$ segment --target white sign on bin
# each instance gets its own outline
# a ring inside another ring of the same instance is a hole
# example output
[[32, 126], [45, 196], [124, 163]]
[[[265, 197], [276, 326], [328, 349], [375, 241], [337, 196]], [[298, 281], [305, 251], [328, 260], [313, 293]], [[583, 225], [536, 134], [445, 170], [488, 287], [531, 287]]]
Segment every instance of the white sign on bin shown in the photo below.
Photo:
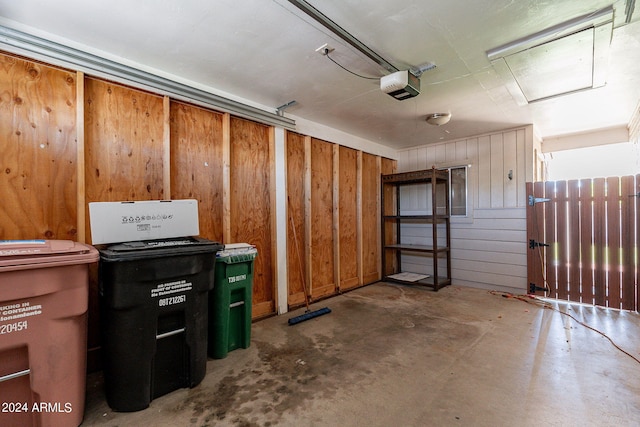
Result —
[[89, 203], [89, 209], [92, 244], [103, 244], [169, 238], [199, 235], [198, 209], [197, 200], [193, 199], [184, 200], [138, 201], [128, 202], [95, 202]]

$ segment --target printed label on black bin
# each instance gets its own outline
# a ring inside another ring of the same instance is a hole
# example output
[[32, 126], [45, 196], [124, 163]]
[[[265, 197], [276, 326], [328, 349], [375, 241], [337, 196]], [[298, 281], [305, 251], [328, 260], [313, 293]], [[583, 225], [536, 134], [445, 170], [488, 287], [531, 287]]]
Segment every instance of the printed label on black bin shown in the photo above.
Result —
[[158, 300], [158, 306], [163, 307], [172, 305], [176, 304], [180, 304], [186, 302], [186, 296], [187, 295], [183, 294], [181, 295], [177, 295], [168, 297], [160, 298]]
[[189, 291], [192, 289], [192, 283], [185, 280], [176, 281], [159, 284], [154, 288], [151, 289], [151, 297], [154, 298]]
[[[176, 281], [159, 284], [151, 290], [151, 298], [158, 298], [158, 305], [161, 307], [179, 304], [186, 302], [186, 293], [192, 289], [192, 283], [185, 280], [180, 280]], [[183, 293], [180, 295], [174, 295], [177, 293]]]

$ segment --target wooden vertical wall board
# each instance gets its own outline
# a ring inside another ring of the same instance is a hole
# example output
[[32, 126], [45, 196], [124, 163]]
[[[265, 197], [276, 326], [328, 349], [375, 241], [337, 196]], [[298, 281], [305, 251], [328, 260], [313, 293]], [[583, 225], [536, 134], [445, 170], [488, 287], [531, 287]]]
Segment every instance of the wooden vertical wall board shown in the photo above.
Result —
[[[86, 243], [86, 235], [87, 225], [89, 220], [86, 207], [85, 152], [85, 112], [84, 108], [85, 90], [85, 76], [83, 72], [76, 72], [76, 153], [77, 163], [76, 167], [77, 181], [77, 202], [76, 206], [77, 222], [77, 242]], [[101, 364], [101, 354], [100, 347], [101, 343], [100, 332], [100, 303], [99, 288], [98, 267], [97, 263], [89, 265], [88, 285], [87, 328], [87, 372], [99, 371]]]
[[608, 277], [607, 284], [607, 306], [613, 308], [620, 309], [622, 300], [621, 289], [621, 271], [620, 264], [621, 258], [620, 253], [621, 249], [620, 222], [620, 209], [621, 205], [620, 196], [620, 177], [610, 177], [606, 179], [607, 196], [606, 197], [607, 234], [606, 238], [608, 267], [607, 272]]
[[171, 102], [170, 109], [170, 172], [172, 199], [183, 199], [192, 198], [198, 200], [200, 236], [219, 242], [223, 242], [223, 180], [222, 130], [223, 114], [179, 102]]
[[378, 198], [380, 183], [380, 178], [377, 157], [367, 153], [363, 153], [362, 158], [362, 205], [363, 241], [363, 284], [368, 284], [380, 280], [381, 272], [377, 270], [381, 259], [379, 256], [380, 246], [378, 243], [380, 231], [378, 219], [380, 210], [378, 202]]
[[76, 99], [75, 103], [76, 109], [76, 153], [77, 163], [76, 167], [77, 181], [77, 200], [76, 204], [77, 224], [77, 242], [86, 243], [86, 227], [87, 219], [85, 207], [86, 203], [85, 196], [86, 192], [85, 183], [85, 146], [84, 123], [84, 102], [85, 92], [84, 88], [85, 82], [85, 77], [83, 72], [76, 72]]
[[333, 249], [334, 259], [334, 282], [336, 285], [336, 291], [340, 292], [341, 283], [340, 270], [341, 272], [340, 259], [341, 254], [340, 249], [340, 178], [340, 146], [337, 144], [332, 144], [332, 157], [333, 163], [332, 167], [333, 171], [332, 181], [333, 193], [333, 241], [334, 245]]
[[594, 275], [595, 299], [594, 304], [602, 306], [606, 306], [607, 279], [605, 246], [606, 244], [606, 233], [607, 227], [605, 213], [605, 178], [597, 178], [593, 180], [594, 190], [594, 204], [593, 229], [595, 253], [594, 260]]
[[340, 215], [339, 220], [340, 231], [339, 235], [340, 243], [339, 247], [340, 253], [340, 289], [344, 290], [352, 288], [361, 284], [359, 278], [358, 269], [359, 271], [358, 258], [356, 255], [358, 250], [358, 243], [357, 228], [358, 221], [357, 217], [358, 213], [357, 204], [358, 194], [357, 187], [358, 183], [357, 174], [357, 151], [346, 147], [339, 147], [339, 168], [340, 172], [339, 177], [340, 181], [339, 186], [339, 209]]
[[77, 192], [76, 101], [76, 74], [6, 55], [0, 54], [0, 91], [3, 95], [0, 104], [0, 198], [0, 239], [29, 239], [40, 238], [77, 240]]
[[163, 179], [164, 199], [173, 199], [174, 197], [172, 192], [171, 183], [171, 126], [170, 119], [171, 121], [171, 99], [166, 94], [163, 98], [163, 174]]
[[376, 187], [376, 223], [377, 227], [375, 227], [376, 231], [376, 237], [378, 252], [376, 255], [376, 266], [377, 278], [373, 281], [381, 280], [382, 264], [382, 260], [380, 255], [382, 246], [382, 231], [380, 226], [382, 219], [381, 204], [381, 193], [382, 195], [381, 184], [382, 158], [380, 156], [376, 156], [376, 179], [375, 183]]
[[305, 136], [304, 141], [304, 193], [303, 197], [304, 203], [304, 237], [303, 241], [304, 249], [304, 264], [305, 268], [304, 275], [306, 286], [305, 291], [308, 297], [312, 295], [314, 283], [313, 280], [313, 265], [311, 261], [313, 256], [312, 249], [312, 221], [311, 217], [312, 211], [312, 138], [309, 136]]
[[287, 227], [287, 256], [288, 278], [288, 306], [292, 308], [304, 303], [305, 257], [304, 258], [305, 248], [304, 240], [305, 234], [305, 204], [304, 197], [305, 151], [304, 136], [288, 131], [286, 135], [287, 159]]
[[595, 286], [593, 264], [594, 259], [593, 222], [593, 188], [591, 180], [581, 180], [580, 199], [580, 238], [582, 271], [581, 276], [581, 292], [582, 298], [581, 302], [588, 304], [593, 304], [595, 299]]
[[277, 219], [276, 192], [276, 129], [272, 126], [268, 128], [268, 135], [269, 155], [268, 157], [269, 167], [268, 171], [269, 175], [269, 195], [270, 223], [271, 239], [270, 243], [271, 251], [271, 266], [270, 270], [273, 296], [270, 302], [273, 304], [273, 312], [276, 312], [279, 306], [278, 295], [278, 278], [279, 272], [278, 265]]
[[230, 146], [231, 142], [231, 117], [229, 113], [224, 113], [222, 117], [222, 173], [223, 201], [222, 205], [223, 213], [222, 217], [223, 219], [223, 238], [222, 242], [227, 243], [234, 243], [229, 240], [231, 238], [231, 206], [230, 202], [231, 198], [230, 167], [230, 155], [231, 150]]
[[272, 277], [272, 264], [271, 201], [270, 188], [271, 182], [270, 149], [269, 128], [264, 125], [238, 118], [231, 118], [230, 127], [230, 221], [231, 233], [227, 242], [246, 242], [256, 246], [258, 254], [254, 262], [253, 291], [253, 317], [261, 317], [275, 312], [275, 292]]
[[93, 78], [87, 78], [85, 88], [85, 110], [86, 176], [87, 202], [102, 201], [156, 200], [164, 199], [163, 178], [163, 126], [164, 114], [162, 97]]
[[311, 210], [310, 214], [311, 228], [311, 249], [313, 255], [311, 259], [311, 268], [313, 280], [312, 295], [314, 299], [334, 294], [336, 290], [336, 284], [334, 278], [333, 209], [333, 151], [332, 144], [316, 139], [311, 140]]
[[580, 237], [581, 227], [580, 206], [579, 202], [580, 180], [571, 180], [567, 182], [568, 190], [567, 195], [569, 200], [567, 213], [568, 223], [568, 247], [569, 251], [568, 258], [569, 262], [568, 279], [569, 292], [568, 299], [575, 301], [574, 297], [581, 297], [581, 273], [580, 262], [582, 258], [581, 235]]
[[363, 178], [362, 170], [363, 162], [363, 151], [357, 151], [356, 156], [356, 224], [357, 260], [358, 272], [357, 270], [359, 284], [364, 285], [363, 254], [363, 247], [364, 243], [363, 234], [363, 182], [362, 184]]

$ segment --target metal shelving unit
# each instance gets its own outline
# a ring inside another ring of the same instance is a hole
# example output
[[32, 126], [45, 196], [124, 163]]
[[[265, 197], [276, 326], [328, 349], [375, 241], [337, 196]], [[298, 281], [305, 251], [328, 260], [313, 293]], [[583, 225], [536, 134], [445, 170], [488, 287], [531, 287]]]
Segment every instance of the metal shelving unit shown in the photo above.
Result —
[[[414, 285], [423, 285], [432, 287], [436, 291], [442, 287], [451, 284], [450, 225], [449, 175], [447, 170], [442, 170], [432, 169], [402, 173], [382, 175], [381, 179], [382, 239], [382, 272], [383, 280]], [[421, 215], [402, 215], [400, 199], [401, 187], [414, 184], [425, 184], [427, 204], [431, 206], [431, 214]], [[401, 242], [401, 226], [404, 223], [430, 224], [432, 236], [424, 239], [424, 244], [411, 244]], [[402, 268], [402, 253], [418, 253], [427, 260], [432, 260], [431, 274], [406, 272]], [[438, 236], [438, 232], [444, 230], [445, 236]], [[446, 267], [441, 265], [442, 260], [446, 262]], [[437, 206], [440, 202], [445, 206]]]

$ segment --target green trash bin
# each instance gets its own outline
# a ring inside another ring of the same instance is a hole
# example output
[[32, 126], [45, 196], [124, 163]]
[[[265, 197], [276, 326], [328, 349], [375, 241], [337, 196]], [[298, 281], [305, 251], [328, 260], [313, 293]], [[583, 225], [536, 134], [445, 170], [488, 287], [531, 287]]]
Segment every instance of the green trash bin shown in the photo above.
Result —
[[246, 244], [227, 244], [223, 250], [217, 253], [214, 274], [214, 288], [209, 293], [208, 355], [212, 358], [217, 359], [225, 358], [230, 350], [250, 347], [252, 306], [253, 266], [257, 251], [254, 246]]

